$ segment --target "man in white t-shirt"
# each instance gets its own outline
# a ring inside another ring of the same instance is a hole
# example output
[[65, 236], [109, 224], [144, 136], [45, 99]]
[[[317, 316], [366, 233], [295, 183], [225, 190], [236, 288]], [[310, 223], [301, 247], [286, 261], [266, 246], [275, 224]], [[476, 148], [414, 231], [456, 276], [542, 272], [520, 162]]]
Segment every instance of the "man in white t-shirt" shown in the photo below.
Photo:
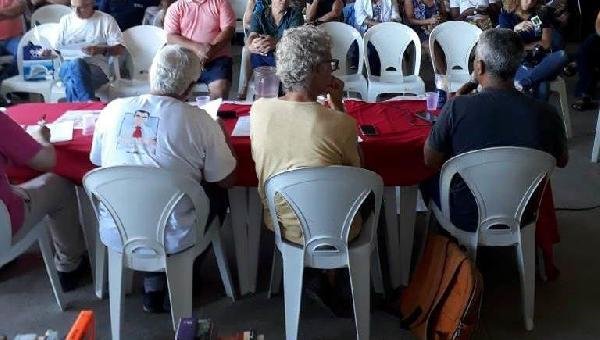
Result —
[[[204, 111], [185, 102], [202, 70], [201, 61], [192, 51], [178, 45], [167, 45], [158, 52], [149, 71], [150, 94], [118, 99], [108, 104], [100, 115], [96, 125], [90, 157], [92, 163], [104, 167], [123, 165], [142, 165], [162, 168], [187, 175], [197, 180], [199, 186], [203, 180], [205, 191], [210, 201], [209, 221], [220, 213], [222, 218], [227, 207], [225, 189], [233, 184], [233, 173], [236, 163], [220, 125]], [[193, 204], [185, 196], [177, 205], [165, 229], [165, 249], [167, 253], [176, 253], [193, 246], [196, 240], [197, 222], [194, 217]], [[145, 279], [144, 310], [158, 312], [167, 309], [162, 307], [166, 277], [153, 275]], [[100, 209], [100, 236], [104, 244], [116, 250], [121, 250], [121, 240], [117, 229], [110, 215]]]
[[453, 20], [465, 20], [468, 16], [483, 15], [490, 15], [489, 10], [491, 6], [495, 6], [497, 0], [450, 0], [450, 15]]
[[78, 101], [87, 101], [95, 99], [95, 90], [109, 81], [109, 57], [123, 54], [125, 50], [123, 42], [122, 33], [113, 17], [100, 11], [94, 10], [94, 0], [71, 0], [72, 13], [61, 18], [58, 29], [59, 33], [54, 48], [67, 60], [61, 66], [59, 76], [65, 87], [67, 101], [71, 102]]

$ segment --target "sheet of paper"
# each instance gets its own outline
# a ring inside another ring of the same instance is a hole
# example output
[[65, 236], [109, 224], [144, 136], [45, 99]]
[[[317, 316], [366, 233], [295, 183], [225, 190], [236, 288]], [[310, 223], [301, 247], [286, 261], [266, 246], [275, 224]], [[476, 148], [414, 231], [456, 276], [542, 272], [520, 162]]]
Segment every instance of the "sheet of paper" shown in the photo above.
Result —
[[83, 45], [81, 46], [67, 46], [60, 49], [60, 53], [61, 57], [65, 60], [70, 60], [78, 58], [83, 58], [88, 57], [90, 56], [86, 54], [82, 51]]
[[241, 116], [243, 117], [239, 117], [234, 128], [232, 132], [232, 136], [240, 137], [241, 136], [250, 136], [250, 116]]
[[[46, 125], [50, 130], [50, 143], [56, 143], [70, 141], [73, 139], [73, 128], [74, 124], [73, 121], [64, 121], [64, 122], [48, 124]], [[30, 125], [26, 127], [27, 132], [34, 128], [38, 125]]]
[[54, 122], [57, 123], [68, 121], [73, 121], [74, 125], [74, 129], [83, 129], [83, 117], [88, 114], [100, 115], [101, 110], [68, 110]]
[[204, 110], [208, 113], [208, 115], [215, 120], [218, 118], [217, 113], [220, 107], [222, 102], [222, 98], [218, 98], [208, 102], [202, 106], [199, 107]]

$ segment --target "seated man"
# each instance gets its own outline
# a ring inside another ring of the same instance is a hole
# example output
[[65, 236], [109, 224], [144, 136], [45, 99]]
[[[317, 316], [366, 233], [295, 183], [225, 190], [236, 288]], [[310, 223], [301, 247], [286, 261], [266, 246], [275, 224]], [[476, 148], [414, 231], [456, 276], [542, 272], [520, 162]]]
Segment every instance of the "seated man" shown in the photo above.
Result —
[[306, 17], [307, 23], [313, 23], [318, 24], [333, 21], [340, 21], [343, 19], [342, 12], [345, 3], [341, 0], [307, 0]]
[[63, 16], [60, 21], [58, 38], [54, 47], [59, 52], [69, 50], [81, 50], [87, 56], [66, 61], [62, 64], [59, 76], [65, 87], [67, 101], [71, 102], [88, 101], [96, 98], [94, 91], [109, 81], [109, 68], [108, 57], [123, 54], [125, 50], [121, 31], [113, 17], [100, 11], [94, 10], [94, 0], [71, 0], [71, 6], [74, 10], [71, 14]]
[[[163, 168], [185, 174], [197, 180], [199, 185], [205, 180], [204, 189], [210, 201], [209, 223], [216, 216], [223, 218], [227, 208], [226, 189], [231, 185], [236, 162], [219, 125], [204, 111], [185, 102], [202, 69], [202, 63], [192, 51], [178, 45], [167, 45], [158, 52], [149, 71], [150, 94], [113, 100], [101, 113], [96, 125], [90, 157], [92, 163], [104, 167], [123, 165], [144, 165]], [[185, 196], [178, 204], [165, 229], [165, 249], [168, 254], [180, 252], [194, 245], [198, 223], [194, 218], [191, 201]], [[168, 309], [168, 296], [165, 292], [166, 276], [149, 274], [144, 281], [144, 311], [159, 312]], [[112, 248], [120, 250], [121, 242], [117, 228], [107, 211], [100, 209], [100, 236], [103, 243]]]
[[[39, 126], [30, 131], [31, 136], [5, 114], [0, 114], [0, 198], [6, 207], [10, 216], [13, 240], [21, 239], [44, 218], [48, 217], [50, 233], [55, 249], [54, 261], [57, 269], [62, 289], [66, 292], [76, 288], [81, 271], [85, 265], [82, 256], [85, 249], [81, 228], [78, 222], [78, 208], [74, 185], [66, 179], [51, 173], [56, 163], [56, 155], [54, 147], [49, 143], [50, 135], [49, 129], [44, 126]], [[46, 173], [17, 186], [10, 186], [5, 170], [9, 164], [26, 166]]]
[[24, 0], [2, 0], [0, 3], [0, 56], [5, 55], [11, 55], [13, 58], [12, 63], [7, 65], [0, 65], [0, 82], [4, 79], [17, 74], [17, 50], [20, 39], [23, 33], [23, 25], [22, 16], [26, 7]]
[[[517, 34], [507, 29], [491, 29], [482, 33], [476, 48], [474, 67], [474, 75], [483, 91], [475, 95], [460, 95], [476, 88], [478, 84], [470, 84], [464, 87], [458, 92], [459, 96], [446, 103], [438, 120], [435, 124], [424, 147], [425, 162], [431, 168], [440, 169], [446, 160], [454, 156], [470, 151], [499, 146], [513, 146], [526, 147], [544, 151], [556, 157], [558, 167], [565, 167], [568, 161], [568, 152], [563, 121], [557, 111], [548, 104], [520, 93], [513, 87], [513, 80], [524, 53], [523, 45]], [[477, 229], [478, 208], [470, 191], [462, 179], [455, 177], [452, 181], [450, 191], [450, 214], [452, 223], [459, 229], [471, 232]], [[421, 185], [422, 194], [426, 201], [432, 198], [439, 207], [439, 177], [435, 176]], [[523, 219], [528, 215], [527, 210]]]
[[263, 7], [262, 11], [255, 11], [252, 16], [248, 37], [246, 40], [246, 45], [251, 53], [251, 61], [252, 69], [262, 66], [275, 66], [275, 58], [274, 53], [277, 42], [281, 39], [285, 30], [302, 25], [304, 22], [301, 11], [294, 7], [290, 6], [289, 0], [273, 0], [270, 6]]
[[450, 0], [449, 4], [450, 8], [450, 15], [453, 20], [466, 21], [470, 17], [478, 15], [490, 15], [489, 10], [491, 6], [495, 6], [496, 0]]
[[236, 17], [232, 7], [228, 0], [185, 0], [176, 2], [167, 9], [164, 20], [164, 29], [167, 34], [167, 41], [171, 44], [179, 44], [193, 51], [201, 60], [204, 64], [204, 70], [198, 81], [202, 83], [207, 84], [211, 98], [228, 98], [232, 80], [232, 72], [231, 41], [235, 31]]
[[145, 14], [146, 8], [153, 6], [158, 6], [160, 2], [159, 0], [97, 0], [98, 9], [113, 16], [121, 30], [124, 31], [134, 26], [141, 25]]

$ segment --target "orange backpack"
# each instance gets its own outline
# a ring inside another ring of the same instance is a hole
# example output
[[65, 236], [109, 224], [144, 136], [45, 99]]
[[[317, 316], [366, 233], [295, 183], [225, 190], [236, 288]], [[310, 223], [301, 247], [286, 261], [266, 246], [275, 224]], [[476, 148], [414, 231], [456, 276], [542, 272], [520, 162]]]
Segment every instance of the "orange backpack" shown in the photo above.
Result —
[[448, 238], [443, 236], [430, 234], [422, 257], [408, 286], [402, 294], [399, 301], [399, 311], [402, 317], [402, 326], [408, 329], [420, 339], [469, 339], [473, 333], [478, 323], [483, 289], [483, 281], [480, 273], [470, 258], [452, 241]]

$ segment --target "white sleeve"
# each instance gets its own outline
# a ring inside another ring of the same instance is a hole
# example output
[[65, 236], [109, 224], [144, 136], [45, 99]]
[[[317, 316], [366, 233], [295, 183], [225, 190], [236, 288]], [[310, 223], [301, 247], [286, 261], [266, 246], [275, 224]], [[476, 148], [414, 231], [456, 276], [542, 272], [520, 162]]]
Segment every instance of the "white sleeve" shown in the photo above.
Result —
[[110, 104], [102, 110], [96, 122], [92, 141], [92, 145], [90, 153], [90, 160], [94, 165], [98, 166], [102, 166], [102, 147], [104, 131], [104, 127], [106, 124], [107, 117], [109, 114], [110, 108]]
[[123, 38], [122, 33], [115, 19], [111, 16], [107, 15], [106, 17], [108, 21], [106, 34], [107, 38], [106, 42], [108, 46], [122, 45], [125, 46]]
[[56, 50], [60, 50], [65, 44], [64, 36], [65, 37], [67, 15], [66, 15], [61, 18], [59, 22], [58, 33], [56, 40], [53, 43], [53, 48]]
[[354, 4], [355, 16], [355, 18], [357, 26], [361, 26], [364, 22], [368, 16], [368, 13], [366, 12], [365, 3], [369, 0], [356, 0]]
[[226, 141], [225, 136], [219, 125], [209, 117], [205, 122], [204, 130], [204, 145], [205, 151], [204, 168], [202, 169], [204, 179], [208, 182], [219, 182], [233, 172], [236, 166], [236, 161]]

